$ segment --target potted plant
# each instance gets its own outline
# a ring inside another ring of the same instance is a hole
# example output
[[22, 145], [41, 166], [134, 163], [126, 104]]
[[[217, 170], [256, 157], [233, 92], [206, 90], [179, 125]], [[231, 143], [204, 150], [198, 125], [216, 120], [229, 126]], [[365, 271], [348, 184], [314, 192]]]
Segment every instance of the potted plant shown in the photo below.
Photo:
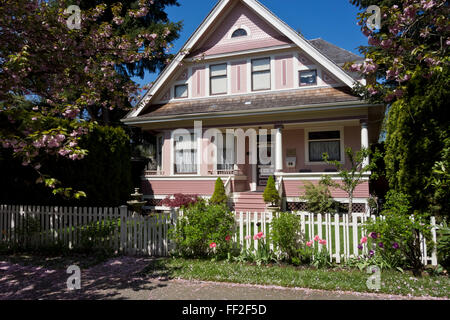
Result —
[[268, 204], [267, 209], [267, 210], [272, 212], [276, 212], [280, 210], [280, 197], [275, 185], [275, 180], [273, 176], [269, 176], [266, 187], [264, 191], [263, 196], [264, 202]]

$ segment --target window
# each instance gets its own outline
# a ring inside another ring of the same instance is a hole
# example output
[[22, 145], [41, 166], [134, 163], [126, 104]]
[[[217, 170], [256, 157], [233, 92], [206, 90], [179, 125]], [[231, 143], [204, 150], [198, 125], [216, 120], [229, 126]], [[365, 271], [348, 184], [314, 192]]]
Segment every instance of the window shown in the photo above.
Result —
[[227, 92], [227, 64], [222, 64], [218, 65], [211, 65], [210, 68], [210, 91], [211, 95], [224, 94], [228, 93]]
[[162, 170], [162, 152], [164, 140], [162, 135], [158, 135], [157, 138], [157, 170], [160, 171]]
[[261, 59], [252, 60], [252, 90], [254, 91], [263, 90], [267, 90], [271, 88], [271, 79], [270, 62], [270, 58], [265, 58]]
[[188, 85], [186, 84], [182, 84], [184, 85], [176, 85], [175, 88], [175, 98], [187, 98], [188, 96]]
[[300, 81], [299, 85], [302, 86], [307, 86], [316, 85], [317, 83], [317, 70], [308, 70], [306, 71], [300, 71], [299, 74], [299, 83]]
[[214, 141], [216, 145], [217, 149], [216, 155], [217, 153], [217, 170], [234, 170], [235, 158], [235, 134], [222, 134], [222, 145], [219, 151], [218, 142], [221, 140], [216, 137]]
[[329, 157], [329, 160], [334, 160], [341, 161], [341, 131], [322, 131], [320, 132], [309, 132], [308, 135], [309, 159], [309, 162], [323, 162], [323, 154], [327, 153]]
[[247, 36], [248, 35], [246, 30], [241, 28], [238, 29], [233, 32], [231, 37], [234, 38]]
[[197, 174], [197, 144], [194, 140], [194, 134], [187, 135], [183, 135], [175, 136], [174, 139], [175, 166], [174, 170], [175, 174]]

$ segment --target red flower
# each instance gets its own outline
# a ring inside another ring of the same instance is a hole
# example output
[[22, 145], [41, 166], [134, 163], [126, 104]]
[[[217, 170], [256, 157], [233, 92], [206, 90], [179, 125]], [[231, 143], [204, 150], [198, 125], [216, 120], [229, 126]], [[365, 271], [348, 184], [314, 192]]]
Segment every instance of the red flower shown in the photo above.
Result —
[[210, 244], [210, 248], [216, 248], [217, 244], [213, 242]]
[[225, 238], [226, 241], [230, 241], [231, 240], [231, 236], [229, 235], [228, 234]]

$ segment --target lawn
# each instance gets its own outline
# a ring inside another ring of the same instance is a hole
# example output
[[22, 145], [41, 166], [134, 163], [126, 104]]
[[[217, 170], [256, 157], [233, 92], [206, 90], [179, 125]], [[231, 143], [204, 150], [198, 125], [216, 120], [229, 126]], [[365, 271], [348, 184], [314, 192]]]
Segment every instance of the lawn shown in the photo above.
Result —
[[[274, 285], [286, 287], [295, 287], [315, 289], [363, 292], [376, 292], [367, 288], [366, 283], [369, 275], [356, 269], [345, 269], [341, 268], [327, 269], [317, 269], [309, 267], [296, 267], [284, 265], [262, 266], [230, 262], [217, 262], [206, 260], [188, 260], [176, 258], [168, 258], [155, 261], [144, 270], [145, 274], [158, 275], [164, 274], [171, 277], [184, 279], [262, 285]], [[449, 297], [450, 283], [448, 276], [425, 276], [421, 278], [415, 278], [409, 272], [402, 273], [395, 271], [383, 271], [381, 275], [381, 288], [379, 293], [419, 296]]]

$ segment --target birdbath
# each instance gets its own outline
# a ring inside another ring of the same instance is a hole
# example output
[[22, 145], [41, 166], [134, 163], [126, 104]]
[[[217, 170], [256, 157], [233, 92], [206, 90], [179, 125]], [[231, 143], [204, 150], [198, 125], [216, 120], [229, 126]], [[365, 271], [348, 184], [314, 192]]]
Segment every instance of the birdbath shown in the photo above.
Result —
[[133, 215], [137, 215], [142, 213], [142, 208], [146, 203], [146, 201], [142, 201], [143, 199], [143, 194], [139, 193], [139, 188], [135, 188], [135, 193], [131, 195], [132, 200], [128, 201], [127, 202], [128, 206], [130, 207], [133, 212]]

